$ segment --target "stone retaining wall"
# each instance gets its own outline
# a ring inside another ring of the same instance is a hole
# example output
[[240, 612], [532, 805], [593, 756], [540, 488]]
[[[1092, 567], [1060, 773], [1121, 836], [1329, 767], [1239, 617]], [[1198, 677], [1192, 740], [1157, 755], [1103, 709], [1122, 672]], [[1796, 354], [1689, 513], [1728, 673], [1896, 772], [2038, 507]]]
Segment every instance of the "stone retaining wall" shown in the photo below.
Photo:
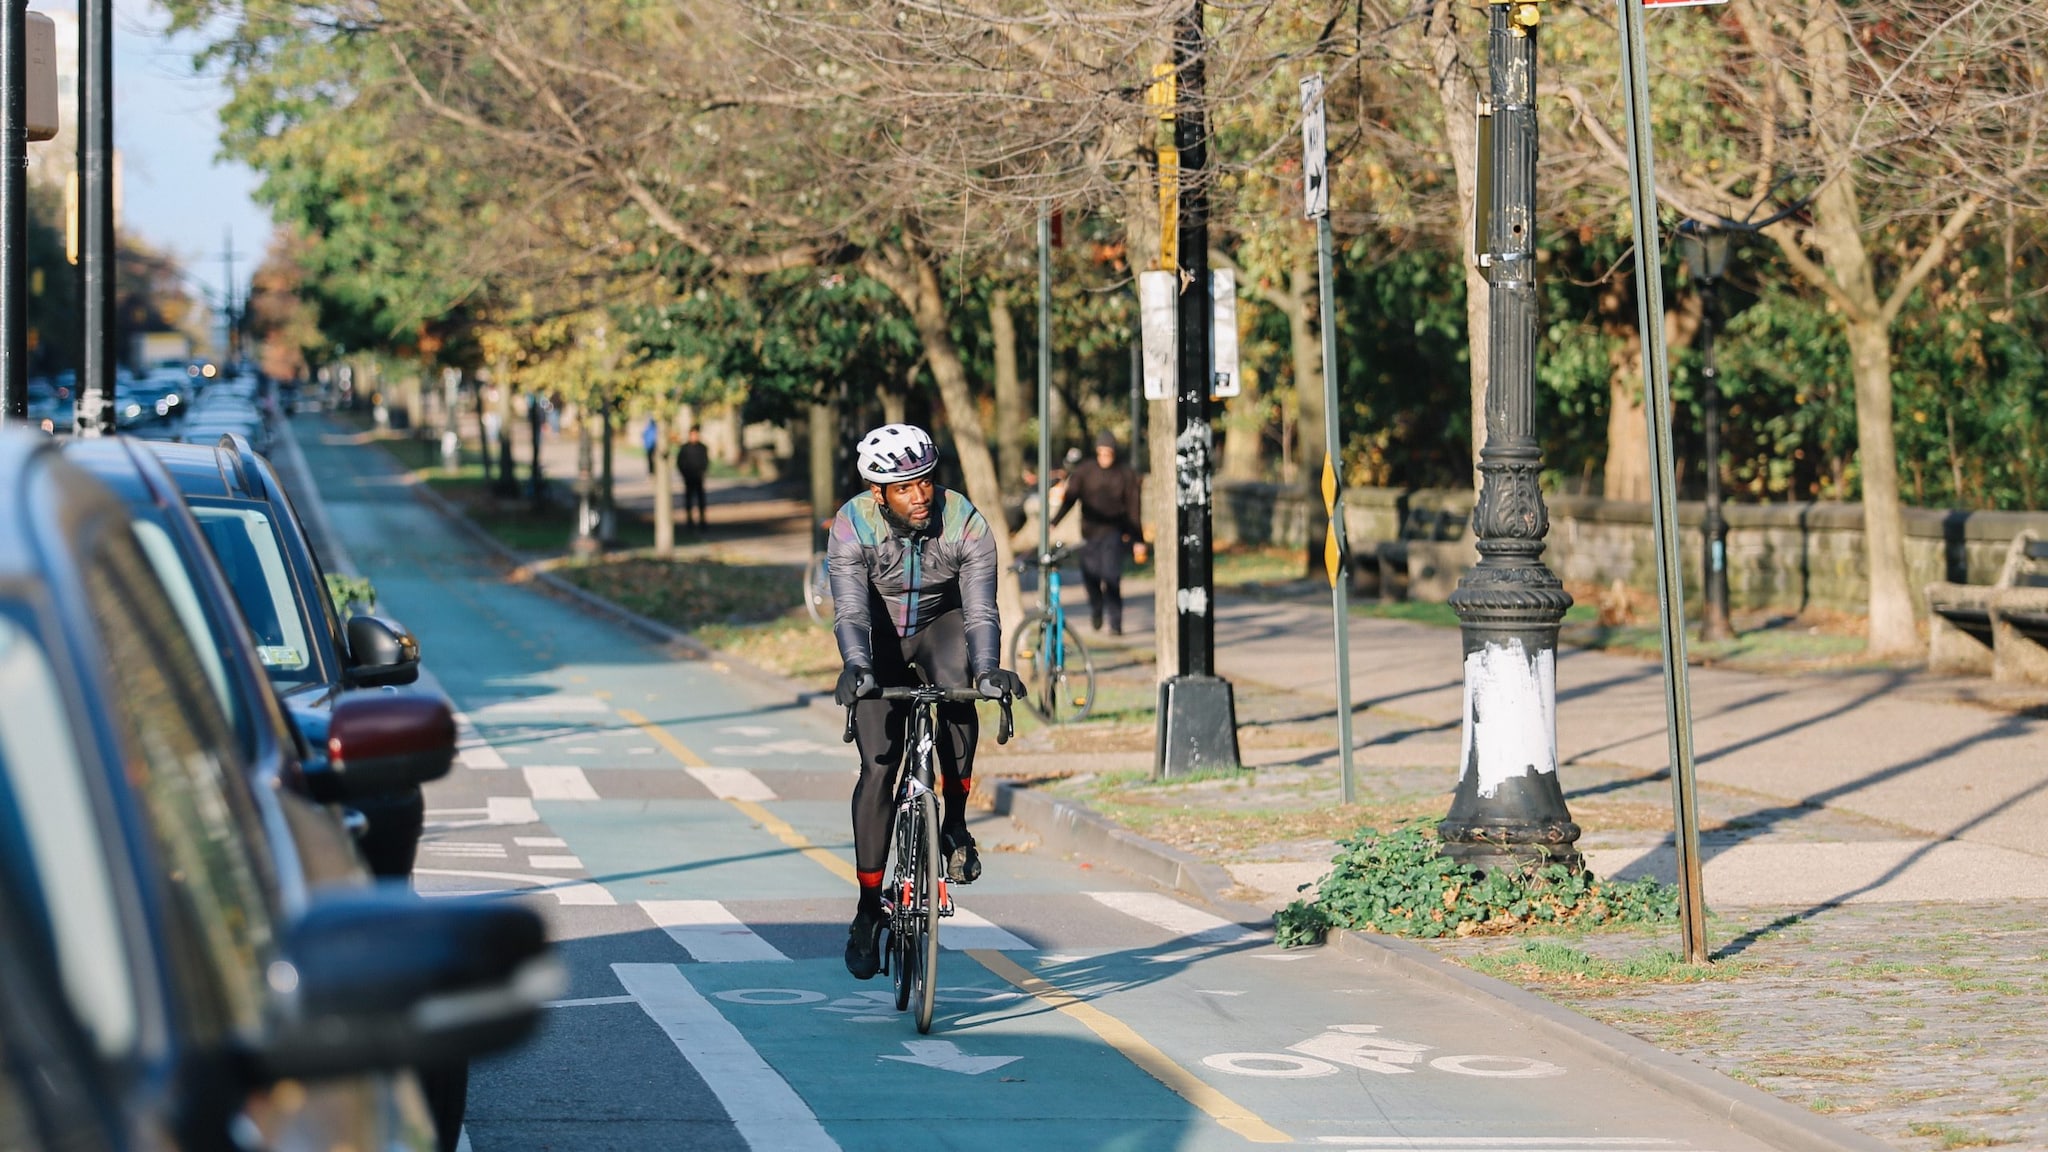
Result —
[[[1736, 608], [1821, 608], [1861, 614], [1867, 603], [1861, 504], [1811, 502], [1795, 504], [1728, 504], [1730, 601]], [[1654, 589], [1655, 559], [1648, 503], [1575, 496], [1549, 496], [1551, 524], [1545, 561], [1567, 581], [1607, 585], [1618, 579], [1645, 592]], [[2048, 512], [1982, 512], [1908, 508], [1905, 517], [1907, 564], [1918, 611], [1923, 585], [1936, 580], [1987, 585], [1995, 581], [2012, 537], [2028, 528], [2048, 538]], [[1308, 528], [1308, 498], [1298, 489], [1269, 484], [1219, 484], [1215, 508], [1215, 537], [1218, 542], [1303, 548]], [[1422, 507], [1469, 515], [1470, 491], [1357, 488], [1346, 490], [1347, 531], [1355, 554], [1395, 537], [1409, 508]], [[1701, 556], [1701, 502], [1680, 502], [1681, 552], [1689, 594], [1697, 596]], [[1456, 584], [1457, 570], [1417, 579], [1413, 592], [1419, 597], [1439, 599]], [[1435, 553], [1469, 553], [1469, 539], [1459, 548], [1438, 547]]]

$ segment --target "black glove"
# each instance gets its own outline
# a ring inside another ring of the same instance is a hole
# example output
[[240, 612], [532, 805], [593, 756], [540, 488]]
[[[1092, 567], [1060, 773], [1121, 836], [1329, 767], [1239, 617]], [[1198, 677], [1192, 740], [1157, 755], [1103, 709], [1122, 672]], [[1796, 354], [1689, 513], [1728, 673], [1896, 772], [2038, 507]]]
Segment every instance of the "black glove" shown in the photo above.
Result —
[[851, 706], [859, 699], [873, 696], [880, 689], [872, 669], [857, 665], [848, 665], [843, 668], [835, 688], [834, 699], [839, 706]]
[[1026, 686], [1017, 674], [1008, 670], [998, 668], [981, 674], [977, 681], [977, 689], [984, 698], [992, 700], [1021, 697], [1026, 694]]

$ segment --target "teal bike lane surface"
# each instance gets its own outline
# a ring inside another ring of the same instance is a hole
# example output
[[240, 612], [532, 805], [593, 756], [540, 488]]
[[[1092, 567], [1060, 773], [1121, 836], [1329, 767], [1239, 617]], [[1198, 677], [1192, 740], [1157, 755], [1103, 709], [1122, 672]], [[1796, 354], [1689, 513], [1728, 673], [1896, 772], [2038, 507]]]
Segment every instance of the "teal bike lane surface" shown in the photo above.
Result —
[[942, 927], [938, 1019], [925, 1037], [895, 1007], [887, 979], [854, 981], [839, 960], [854, 899], [848, 808], [855, 764], [832, 719], [710, 661], [673, 659], [636, 635], [521, 583], [410, 491], [388, 456], [329, 422], [299, 418], [305, 506], [317, 500], [330, 563], [341, 553], [377, 585], [381, 607], [418, 634], [428, 670], [462, 712], [463, 754], [454, 773], [432, 787], [416, 882], [427, 896], [482, 894], [533, 901], [546, 914], [572, 981], [533, 1043], [474, 1067], [467, 1134], [473, 1151], [646, 1149], [1220, 1149], [1272, 1144], [1510, 1152], [1745, 1152], [1769, 1145], [1483, 1005], [1329, 952], [1282, 952], [1265, 934], [1116, 872], [1030, 849], [1031, 835], [985, 813], [976, 825], [988, 870]]

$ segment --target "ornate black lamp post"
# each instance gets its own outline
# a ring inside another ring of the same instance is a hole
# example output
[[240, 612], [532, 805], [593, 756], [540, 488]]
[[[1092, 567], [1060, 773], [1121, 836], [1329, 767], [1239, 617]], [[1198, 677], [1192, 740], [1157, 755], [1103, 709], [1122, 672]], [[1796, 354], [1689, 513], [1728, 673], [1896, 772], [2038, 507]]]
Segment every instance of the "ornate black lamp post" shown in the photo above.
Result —
[[1580, 868], [1579, 827], [1572, 821], [1556, 776], [1554, 661], [1559, 624], [1573, 600], [1540, 559], [1549, 525], [1539, 483], [1542, 451], [1531, 429], [1538, 319], [1533, 238], [1538, 125], [1535, 106], [1536, 32], [1542, 17], [1538, 2], [1492, 3], [1489, 46], [1491, 113], [1491, 201], [1486, 207], [1491, 321], [1490, 374], [1485, 406], [1486, 438], [1480, 457], [1481, 488], [1472, 521], [1481, 558], [1449, 599], [1462, 624], [1465, 682], [1463, 765], [1450, 812], [1438, 826], [1445, 854], [1484, 869], [1504, 862], [1553, 861]]
[[1731, 245], [1728, 232], [1689, 220], [1679, 231], [1680, 254], [1702, 298], [1701, 353], [1702, 357], [1705, 502], [1702, 530], [1703, 551], [1702, 566], [1703, 605], [1701, 639], [1705, 641], [1727, 640], [1735, 635], [1729, 618], [1726, 552], [1727, 525], [1723, 515], [1720, 470], [1720, 391], [1714, 345], [1718, 329], [1718, 284], [1726, 271]]

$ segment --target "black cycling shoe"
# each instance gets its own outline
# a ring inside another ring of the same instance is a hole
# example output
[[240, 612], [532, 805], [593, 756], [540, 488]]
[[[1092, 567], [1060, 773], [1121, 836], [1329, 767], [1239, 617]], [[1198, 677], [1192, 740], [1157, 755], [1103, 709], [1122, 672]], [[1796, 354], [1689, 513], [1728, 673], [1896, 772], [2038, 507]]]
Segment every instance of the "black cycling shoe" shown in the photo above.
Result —
[[955, 884], [969, 885], [979, 878], [982, 870], [975, 842], [970, 834], [964, 829], [954, 831], [942, 831], [942, 854], [946, 863], [948, 881]]
[[873, 978], [880, 970], [879, 934], [885, 923], [885, 916], [879, 911], [863, 910], [857, 912], [850, 925], [844, 960], [848, 972], [857, 979], [866, 980]]

